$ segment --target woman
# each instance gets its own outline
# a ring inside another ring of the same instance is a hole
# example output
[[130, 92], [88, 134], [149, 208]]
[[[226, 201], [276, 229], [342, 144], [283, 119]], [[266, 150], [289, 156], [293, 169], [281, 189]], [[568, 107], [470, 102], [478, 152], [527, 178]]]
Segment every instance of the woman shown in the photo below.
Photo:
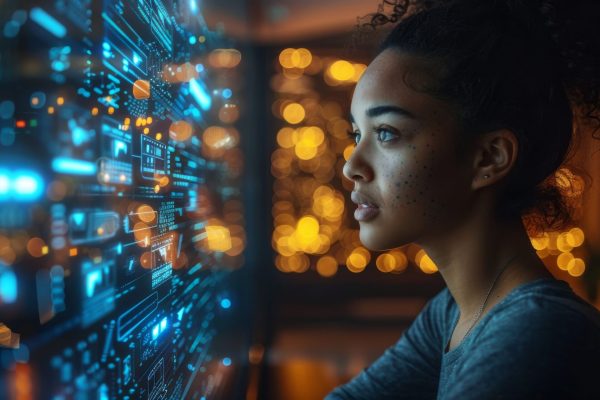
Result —
[[381, 49], [356, 86], [350, 110], [356, 146], [344, 169], [344, 176], [355, 183], [351, 198], [359, 206], [354, 214], [360, 225], [360, 241], [371, 250], [384, 250], [414, 242], [422, 247], [438, 267], [447, 287], [429, 301], [397, 343], [355, 378], [332, 391], [325, 399], [490, 399], [600, 398], [600, 312], [575, 294], [566, 281], [554, 279], [537, 256], [527, 234], [573, 226], [573, 208], [552, 181], [571, 146], [575, 109], [593, 121], [599, 103], [600, 63], [600, 6], [592, 1], [492, 0], [452, 0], [424, 3], [405, 16], [408, 1], [396, 2], [392, 17], [374, 16], [372, 24], [403, 18], [385, 40]]

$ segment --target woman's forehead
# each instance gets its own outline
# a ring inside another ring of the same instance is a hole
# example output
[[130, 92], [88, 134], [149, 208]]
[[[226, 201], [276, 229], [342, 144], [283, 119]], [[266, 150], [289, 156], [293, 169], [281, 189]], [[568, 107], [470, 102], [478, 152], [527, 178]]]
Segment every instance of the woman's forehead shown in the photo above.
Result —
[[414, 115], [415, 119], [424, 120], [434, 117], [438, 118], [451, 111], [449, 104], [423, 91], [434, 83], [430, 69], [423, 60], [396, 50], [388, 49], [377, 56], [369, 66], [357, 84], [352, 98], [351, 113], [355, 119], [370, 117], [366, 114], [371, 108], [385, 106], [395, 106], [409, 111]]

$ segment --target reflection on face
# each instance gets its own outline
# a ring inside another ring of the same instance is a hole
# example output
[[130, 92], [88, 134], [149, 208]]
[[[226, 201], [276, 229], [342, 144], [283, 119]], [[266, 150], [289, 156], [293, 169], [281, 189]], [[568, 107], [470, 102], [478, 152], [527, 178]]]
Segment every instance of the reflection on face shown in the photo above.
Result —
[[468, 208], [471, 184], [467, 161], [457, 159], [455, 145], [459, 134], [457, 118], [448, 103], [413, 89], [403, 82], [403, 73], [408, 73], [406, 80], [412, 86], [418, 88], [427, 82], [428, 77], [422, 60], [394, 49], [387, 49], [377, 56], [364, 73], [354, 91], [351, 108], [351, 116], [357, 144], [343, 170], [344, 176], [354, 182], [354, 191], [361, 193], [379, 207], [379, 213], [372, 219], [360, 222], [360, 241], [370, 250], [384, 250], [427, 239], [430, 235], [446, 231], [452, 225], [458, 223]]

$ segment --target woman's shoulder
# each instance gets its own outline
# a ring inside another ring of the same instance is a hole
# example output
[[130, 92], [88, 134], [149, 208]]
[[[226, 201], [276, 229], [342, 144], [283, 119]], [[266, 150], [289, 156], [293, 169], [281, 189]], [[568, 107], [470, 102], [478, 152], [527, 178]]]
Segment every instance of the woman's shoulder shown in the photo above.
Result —
[[[598, 398], [597, 373], [597, 361], [600, 357], [600, 311], [573, 292], [567, 282], [548, 278], [518, 286], [489, 312], [480, 322], [479, 329], [474, 329], [467, 339], [466, 346], [457, 361], [456, 375], [452, 378], [462, 382], [459, 390], [481, 391], [481, 382], [493, 382], [490, 390], [499, 393], [543, 393], [544, 398]], [[483, 394], [478, 398], [488, 398]]]
[[[582, 324], [600, 330], [600, 311], [575, 293], [566, 281], [550, 278], [543, 278], [520, 286], [515, 289], [499, 304], [495, 314], [495, 319], [505, 319], [507, 323], [529, 323], [547, 321], [578, 321]], [[523, 318], [528, 318], [524, 322]]]
[[546, 279], [519, 288], [507, 297], [489, 317], [480, 331], [476, 340], [486, 342], [496, 342], [503, 347], [510, 348], [520, 347], [525, 348], [537, 348], [543, 351], [549, 351], [566, 352], [573, 351], [579, 353], [583, 357], [587, 357], [580, 351], [584, 351], [600, 356], [600, 311], [576, 294], [565, 281]]
[[[542, 339], [548, 342], [571, 341], [576, 337], [600, 344], [600, 311], [576, 294], [567, 282], [553, 278], [543, 278], [519, 285], [489, 311], [469, 336], [487, 338], [494, 341], [525, 345], [525, 343]], [[431, 298], [418, 317], [427, 321], [430, 328], [438, 332], [446, 332], [458, 315], [458, 308], [449, 290], [446, 286]]]

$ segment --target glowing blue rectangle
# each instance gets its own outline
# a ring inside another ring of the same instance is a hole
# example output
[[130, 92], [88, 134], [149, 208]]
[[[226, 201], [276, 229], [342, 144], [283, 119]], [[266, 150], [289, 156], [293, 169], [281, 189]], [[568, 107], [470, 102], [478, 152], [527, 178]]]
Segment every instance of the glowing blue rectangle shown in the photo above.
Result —
[[118, 158], [120, 153], [123, 154], [127, 155], [127, 151], [128, 147], [126, 143], [122, 141], [115, 139], [114, 139], [112, 145], [113, 143], [113, 148], [114, 158]]
[[189, 87], [192, 94], [195, 100], [196, 100], [203, 110], [207, 111], [211, 106], [211, 102], [212, 104], [211, 98], [203, 84], [199, 83], [196, 79], [191, 79], [189, 82]]
[[67, 31], [66, 27], [57, 20], [52, 16], [42, 9], [38, 7], [34, 7], [30, 12], [30, 18], [51, 33], [57, 37], [62, 38], [66, 36]]
[[75, 159], [66, 158], [60, 157], [62, 158], [55, 158], [52, 162], [52, 167], [54, 171], [58, 173], [78, 175], [92, 175], [96, 174], [96, 164], [91, 162]]
[[102, 283], [102, 278], [101, 271], [98, 270], [90, 272], [87, 276], [86, 281], [86, 294], [89, 298], [93, 297], [94, 293], [96, 289], [96, 286], [100, 286]]
[[86, 260], [81, 264], [82, 284], [83, 288], [82, 293], [82, 316], [81, 320], [83, 327], [87, 327], [113, 311], [115, 307], [115, 261], [106, 259], [99, 264], [95, 263], [90, 260]]

